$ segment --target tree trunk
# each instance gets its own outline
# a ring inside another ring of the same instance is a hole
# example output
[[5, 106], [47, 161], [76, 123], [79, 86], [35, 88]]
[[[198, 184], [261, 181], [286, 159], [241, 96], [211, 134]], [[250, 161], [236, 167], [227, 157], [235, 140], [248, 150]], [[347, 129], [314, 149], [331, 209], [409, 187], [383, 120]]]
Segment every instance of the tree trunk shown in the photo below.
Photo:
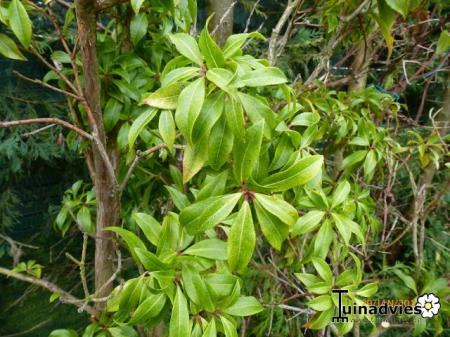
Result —
[[216, 30], [214, 36], [219, 46], [223, 46], [227, 37], [231, 35], [233, 30], [233, 16], [234, 12], [233, 8], [229, 8], [233, 6], [234, 0], [208, 0], [208, 16], [215, 14], [211, 20], [209, 28], [212, 32], [215, 28]]
[[[108, 282], [114, 272], [114, 256], [113, 233], [109, 231], [104, 231], [105, 227], [118, 225], [120, 213], [120, 198], [116, 184], [108, 173], [105, 160], [101, 155], [99, 146], [94, 144], [92, 148], [94, 167], [94, 182], [97, 206], [96, 225], [95, 264], [95, 286], [97, 298], [109, 295], [112, 290], [113, 282]], [[108, 146], [103, 125], [100, 98], [100, 82], [98, 68], [96, 29], [97, 14], [95, 6], [96, 2], [91, 0], [77, 0], [76, 9], [79, 39], [84, 75], [84, 89], [85, 105], [92, 133], [97, 137], [104, 149], [108, 150], [110, 160], [114, 169], [117, 168], [116, 152], [114, 148]], [[97, 302], [96, 308], [100, 310], [104, 307], [104, 302]]]

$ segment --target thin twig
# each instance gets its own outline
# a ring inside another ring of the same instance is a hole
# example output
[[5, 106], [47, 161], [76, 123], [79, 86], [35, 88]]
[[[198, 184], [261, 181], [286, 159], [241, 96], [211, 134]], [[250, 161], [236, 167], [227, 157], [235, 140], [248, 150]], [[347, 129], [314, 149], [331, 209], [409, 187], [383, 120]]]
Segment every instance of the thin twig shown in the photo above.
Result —
[[21, 135], [23, 138], [27, 138], [44, 131], [51, 128], [55, 126], [57, 124], [51, 124], [49, 125], [48, 125], [33, 131], [25, 133]]

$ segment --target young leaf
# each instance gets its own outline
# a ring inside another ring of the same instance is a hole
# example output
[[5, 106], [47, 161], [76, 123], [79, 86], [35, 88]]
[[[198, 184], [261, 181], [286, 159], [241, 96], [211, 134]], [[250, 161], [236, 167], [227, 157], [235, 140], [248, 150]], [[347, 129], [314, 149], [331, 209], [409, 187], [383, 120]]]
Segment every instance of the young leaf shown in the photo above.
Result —
[[200, 68], [196, 67], [180, 67], [182, 68], [177, 68], [172, 70], [163, 76], [161, 77], [161, 87], [167, 87], [173, 84], [175, 84], [189, 80], [196, 76], [198, 73], [199, 75]]
[[175, 46], [178, 51], [184, 56], [193, 62], [199, 65], [203, 65], [203, 57], [195, 40], [193, 37], [185, 33], [178, 33], [170, 35], [170, 40]]
[[208, 26], [209, 18], [206, 24], [201, 33], [199, 39], [199, 45], [200, 49], [205, 59], [208, 68], [218, 68], [223, 67], [224, 63], [225, 63], [223, 53], [219, 47], [211, 37], [208, 31]]
[[161, 112], [159, 120], [159, 126], [158, 126], [162, 139], [167, 146], [169, 150], [169, 151], [173, 152], [174, 144], [176, 136], [176, 132], [175, 123], [173, 117], [172, 112], [165, 110]]
[[251, 175], [252, 171], [258, 160], [260, 153], [261, 146], [264, 126], [264, 120], [260, 120], [259, 122], [253, 125], [246, 131], [245, 136], [245, 142], [243, 143], [239, 142], [235, 148], [234, 155], [233, 168], [236, 179], [239, 183], [246, 182]]
[[317, 316], [311, 321], [305, 324], [304, 326], [311, 329], [322, 329], [328, 325], [329, 325], [331, 321], [335, 311], [334, 308], [332, 308], [325, 311], [321, 312], [319, 316]]
[[289, 227], [278, 219], [270, 213], [266, 211], [262, 205], [255, 199], [255, 204], [254, 202], [257, 217], [262, 231], [264, 235], [268, 241], [274, 249], [280, 250], [283, 242], [287, 237], [289, 232]]
[[233, 323], [223, 316], [220, 316], [225, 336], [226, 337], [238, 337], [236, 329], [236, 327]]
[[183, 87], [178, 83], [173, 83], [171, 85], [157, 89], [156, 91], [150, 94], [143, 99], [143, 103], [156, 108], [161, 109], [174, 110], [177, 106], [178, 98]]
[[152, 294], [145, 299], [137, 308], [134, 312], [131, 319], [127, 324], [132, 325], [144, 323], [151, 318], [156, 317], [160, 313], [164, 306], [166, 300], [166, 296], [163, 292], [158, 294]]
[[205, 96], [205, 82], [203, 77], [193, 82], [184, 89], [182, 91], [179, 96], [177, 108], [175, 114], [175, 121], [182, 135], [190, 142], [192, 142], [192, 134], [195, 121], [199, 115], [202, 108]]
[[333, 241], [333, 228], [329, 220], [325, 219], [315, 237], [314, 246], [314, 255], [315, 255], [324, 259], [327, 255], [332, 241]]
[[240, 210], [233, 222], [228, 238], [228, 263], [231, 270], [243, 271], [245, 269], [252, 257], [256, 241], [256, 237], [253, 222], [251, 211], [247, 199], [242, 205]]
[[188, 198], [185, 194], [181, 192], [177, 189], [171, 186], [164, 186], [170, 194], [171, 198], [177, 209], [181, 211], [183, 208], [187, 207], [190, 203], [189, 199]]
[[130, 128], [128, 134], [128, 145], [130, 148], [133, 147], [136, 140], [139, 135], [145, 127], [155, 116], [158, 110], [153, 108], [151, 108], [142, 113], [133, 123]]
[[378, 285], [375, 283], [369, 283], [356, 292], [357, 295], [360, 296], [368, 298], [372, 297], [378, 290]]
[[223, 312], [234, 316], [244, 317], [256, 314], [264, 310], [262, 306], [255, 297], [251, 296], [243, 296], [238, 299], [234, 304], [227, 308], [223, 310]]
[[120, 235], [127, 245], [130, 252], [137, 261], [139, 261], [139, 259], [136, 255], [135, 253], [135, 249], [138, 248], [145, 250], [146, 250], [145, 244], [133, 233], [125, 229], [118, 227], [108, 227], [104, 230], [109, 230], [114, 232]]
[[93, 226], [91, 218], [91, 214], [89, 208], [83, 205], [77, 213], [77, 222], [79, 225], [81, 230], [88, 233], [93, 233], [95, 230], [94, 226]]
[[323, 156], [319, 155], [314, 155], [302, 159], [292, 165], [285, 170], [274, 174], [268, 177], [261, 182], [261, 185], [265, 188], [274, 192], [279, 192], [301, 185], [308, 183], [310, 181], [321, 172], [321, 168], [323, 163]]
[[257, 193], [255, 193], [255, 197], [257, 202], [267, 211], [275, 216], [290, 227], [294, 225], [298, 217], [298, 213], [296, 209], [288, 203], [282, 199]]
[[210, 259], [217, 260], [227, 260], [227, 245], [224, 241], [216, 239], [208, 239], [198, 242], [191, 246], [182, 253], [189, 255], [198, 256]]
[[317, 297], [316, 297], [307, 303], [308, 306], [314, 310], [319, 311], [324, 311], [330, 309], [333, 305], [332, 298], [328, 295], [322, 295]]
[[202, 337], [217, 337], [217, 333], [215, 320], [214, 317], [213, 317], [206, 327], [202, 335]]
[[243, 76], [241, 78], [245, 85], [249, 87], [256, 87], [286, 83], [287, 79], [283, 72], [279, 69], [274, 67], [265, 67], [263, 68], [257, 69], [247, 73]]
[[240, 198], [241, 198], [241, 193], [235, 193], [222, 196], [209, 198], [200, 202], [198, 202], [183, 209], [180, 214], [180, 222], [185, 226], [188, 233], [192, 235], [213, 227], [225, 219], [230, 214]]
[[146, 237], [153, 245], [158, 246], [159, 238], [161, 231], [161, 226], [157, 220], [149, 214], [143, 213], [133, 213], [132, 217], [143, 232]]
[[11, 0], [8, 9], [8, 14], [9, 22], [11, 29], [24, 47], [28, 48], [31, 42], [32, 32], [32, 24], [24, 6], [20, 0]]
[[253, 32], [251, 33], [247, 33], [235, 34], [228, 37], [225, 43], [223, 48], [223, 52], [225, 59], [228, 59], [232, 57], [240, 51], [243, 45], [248, 38], [257, 38], [265, 41], [265, 37], [261, 34], [257, 32]]
[[313, 231], [319, 224], [322, 220], [325, 214], [326, 213], [322, 211], [312, 210], [307, 213], [299, 218], [291, 230], [291, 235], [294, 237], [298, 235], [307, 233]]
[[171, 317], [169, 327], [169, 337], [190, 337], [190, 330], [189, 313], [186, 299], [179, 285], [177, 288], [175, 297], [173, 301], [173, 305]]
[[208, 162], [211, 167], [216, 170], [219, 170], [223, 164], [227, 161], [232, 150], [234, 138], [232, 133], [225, 120], [224, 115], [214, 126], [211, 131], [208, 147]]
[[13, 40], [8, 37], [7, 35], [0, 33], [0, 54], [8, 58], [17, 60], [21, 60], [25, 61], [26, 59], [17, 47]]
[[222, 90], [227, 91], [228, 89], [227, 87], [233, 77], [233, 73], [230, 71], [226, 69], [220, 68], [212, 68], [207, 71], [206, 75], [207, 79], [213, 83]]
[[314, 266], [314, 267], [322, 279], [331, 285], [332, 281], [333, 275], [331, 270], [328, 264], [322, 259], [316, 258], [312, 258], [312, 262]]
[[344, 202], [350, 192], [351, 188], [349, 182], [345, 180], [341, 182], [340, 182], [335, 189], [332, 196], [332, 201], [331, 208], [333, 208], [339, 205]]

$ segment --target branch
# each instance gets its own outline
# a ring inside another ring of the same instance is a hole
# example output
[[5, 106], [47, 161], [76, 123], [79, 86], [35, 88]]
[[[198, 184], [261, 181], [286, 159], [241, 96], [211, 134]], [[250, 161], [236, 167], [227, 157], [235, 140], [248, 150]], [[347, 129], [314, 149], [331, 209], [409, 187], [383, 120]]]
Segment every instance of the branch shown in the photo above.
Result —
[[223, 23], [223, 22], [233, 8], [237, 3], [237, 1], [234, 1], [225, 12], [220, 19], [218, 23], [211, 33], [211, 35], [214, 35], [218, 29]]
[[46, 118], [38, 118], [21, 120], [11, 121], [0, 121], [0, 128], [6, 128], [18, 126], [22, 125], [26, 125], [40, 123], [57, 124], [69, 129], [75, 132], [81, 136], [85, 138], [90, 140], [94, 140], [94, 137], [90, 134], [74, 125], [67, 122], [58, 118], [53, 118], [50, 117]]
[[[167, 148], [167, 145], [162, 143], [154, 146], [151, 148], [142, 152], [138, 150], [134, 159], [132, 163], [127, 172], [127, 173], [120, 186], [119, 191], [122, 192], [125, 188], [134, 170], [138, 164], [141, 159], [163, 148]], [[176, 144], [175, 143], [174, 148], [179, 149], [184, 149], [183, 145]]]
[[56, 285], [46, 280], [40, 279], [30, 276], [15, 272], [6, 268], [0, 267], [0, 273], [9, 277], [12, 277], [19, 280], [34, 284], [46, 289], [51, 292], [60, 294], [60, 301], [64, 303], [72, 304], [76, 305], [79, 309], [83, 310], [95, 317], [98, 317], [99, 312], [92, 307], [88, 305], [84, 304], [78, 299], [69, 293], [63, 290]]

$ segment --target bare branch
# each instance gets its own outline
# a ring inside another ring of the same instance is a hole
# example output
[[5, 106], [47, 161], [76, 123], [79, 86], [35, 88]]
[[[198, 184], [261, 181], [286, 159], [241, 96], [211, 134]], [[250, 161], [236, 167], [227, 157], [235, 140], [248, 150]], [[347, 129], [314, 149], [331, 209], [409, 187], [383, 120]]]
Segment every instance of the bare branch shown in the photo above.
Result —
[[0, 273], [9, 277], [12, 277], [19, 280], [34, 284], [46, 289], [51, 292], [60, 294], [60, 301], [64, 303], [73, 304], [82, 310], [86, 311], [86, 312], [95, 317], [98, 317], [99, 312], [92, 307], [88, 305], [84, 304], [78, 299], [69, 293], [61, 289], [60, 287], [49, 281], [30, 276], [15, 272], [6, 268], [0, 267]]
[[25, 125], [40, 123], [58, 124], [75, 132], [81, 136], [85, 138], [90, 140], [94, 140], [94, 136], [81, 129], [76, 126], [58, 118], [53, 118], [49, 117], [47, 118], [38, 118], [22, 120], [10, 121], [0, 121], [0, 128], [6, 128], [18, 126]]

